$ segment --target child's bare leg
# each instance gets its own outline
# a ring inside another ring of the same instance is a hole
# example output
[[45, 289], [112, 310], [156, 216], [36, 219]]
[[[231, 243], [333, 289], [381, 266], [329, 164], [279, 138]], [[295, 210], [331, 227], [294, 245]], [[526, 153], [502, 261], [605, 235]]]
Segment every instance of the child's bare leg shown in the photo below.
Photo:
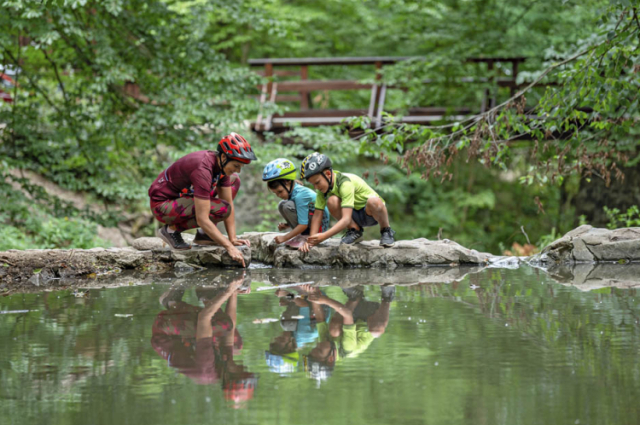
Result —
[[[342, 209], [340, 199], [336, 196], [331, 196], [327, 201], [327, 206], [331, 215], [338, 221], [342, 218]], [[354, 229], [358, 229], [359, 231], [359, 227], [352, 219], [348, 226], [349, 228]]]
[[365, 209], [366, 214], [374, 217], [379, 224], [381, 229], [383, 229], [389, 226], [388, 212], [386, 206], [380, 197], [372, 197], [367, 200], [367, 203]]
[[340, 199], [335, 196], [330, 196], [328, 200], [327, 201], [327, 209], [328, 207], [330, 213], [335, 219], [339, 221], [342, 217], [342, 215]]
[[295, 204], [293, 201], [281, 201], [278, 205], [278, 209], [280, 214], [292, 230], [298, 225], [297, 214]]
[[353, 299], [350, 299], [346, 302], [345, 307], [353, 313], [355, 310], [355, 309], [362, 298], [357, 298]]
[[340, 336], [342, 332], [343, 320], [342, 316], [341, 315], [336, 313], [331, 318], [329, 324], [329, 333], [331, 337], [336, 338]]
[[380, 305], [376, 312], [367, 319], [368, 329], [372, 336], [376, 338], [382, 335], [385, 331], [389, 320], [389, 316], [390, 302], [383, 300]]

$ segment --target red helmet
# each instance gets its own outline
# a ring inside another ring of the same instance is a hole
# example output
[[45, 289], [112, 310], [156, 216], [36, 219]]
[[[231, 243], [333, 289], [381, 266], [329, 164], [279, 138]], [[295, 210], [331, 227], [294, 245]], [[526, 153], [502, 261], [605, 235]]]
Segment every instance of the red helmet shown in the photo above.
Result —
[[222, 138], [219, 143], [217, 149], [218, 152], [226, 154], [229, 160], [235, 160], [247, 164], [251, 161], [257, 159], [249, 143], [241, 136], [233, 132]]
[[253, 398], [258, 379], [258, 375], [244, 371], [246, 372], [233, 373], [223, 384], [224, 396], [226, 400], [234, 402], [236, 408], [244, 407], [244, 403], [252, 399]]

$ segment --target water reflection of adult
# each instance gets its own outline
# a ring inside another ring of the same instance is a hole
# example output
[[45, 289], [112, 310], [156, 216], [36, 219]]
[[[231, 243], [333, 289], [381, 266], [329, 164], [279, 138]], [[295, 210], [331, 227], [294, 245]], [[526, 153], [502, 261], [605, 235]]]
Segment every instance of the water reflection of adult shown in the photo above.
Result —
[[344, 288], [343, 291], [349, 300], [344, 304], [321, 293], [311, 294], [309, 299], [312, 303], [330, 306], [335, 312], [329, 323], [318, 323], [318, 329], [319, 335], [318, 344], [309, 352], [307, 368], [312, 378], [324, 379], [332, 373], [335, 363], [345, 358], [356, 357], [367, 349], [373, 341], [384, 333], [388, 324], [390, 304], [395, 296], [395, 286], [381, 286], [381, 303], [365, 300], [363, 288], [359, 286], [350, 288]]
[[[166, 292], [160, 298], [160, 302], [167, 309], [159, 313], [153, 325], [151, 343], [156, 352], [166, 360], [169, 366], [174, 368], [200, 385], [213, 384], [220, 381], [226, 398], [236, 403], [241, 403], [252, 398], [258, 376], [250, 372], [241, 364], [234, 361], [234, 355], [239, 353], [243, 346], [242, 339], [237, 329], [237, 294], [250, 292], [243, 276], [241, 275], [224, 285], [213, 287], [196, 287], [197, 298], [204, 303], [204, 307], [195, 306], [182, 301], [185, 287], [175, 287]], [[226, 309], [222, 308], [226, 302]]]

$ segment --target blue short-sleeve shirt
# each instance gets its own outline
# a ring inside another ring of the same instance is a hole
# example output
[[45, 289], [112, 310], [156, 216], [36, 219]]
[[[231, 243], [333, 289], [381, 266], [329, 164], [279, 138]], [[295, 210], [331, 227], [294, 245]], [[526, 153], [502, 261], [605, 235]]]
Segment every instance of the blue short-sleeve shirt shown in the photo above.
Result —
[[[310, 225], [310, 211], [315, 212], [316, 193], [308, 188], [296, 183], [291, 193], [290, 199], [295, 202], [298, 224], [303, 225]], [[329, 211], [325, 206], [322, 223], [322, 230], [325, 231], [329, 228]]]

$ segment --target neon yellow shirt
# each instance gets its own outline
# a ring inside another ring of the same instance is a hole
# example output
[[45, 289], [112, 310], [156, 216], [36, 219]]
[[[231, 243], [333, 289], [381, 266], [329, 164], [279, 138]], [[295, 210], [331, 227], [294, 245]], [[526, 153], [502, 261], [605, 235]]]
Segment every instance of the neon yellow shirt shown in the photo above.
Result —
[[360, 210], [366, 206], [367, 200], [371, 197], [377, 197], [382, 199], [363, 179], [356, 175], [348, 173], [339, 172], [334, 170], [333, 175], [334, 182], [333, 186], [326, 196], [320, 191], [316, 191], [317, 195], [315, 205], [315, 209], [324, 209], [328, 198], [332, 195], [334, 195], [341, 199], [341, 208], [352, 208], [356, 210]]
[[346, 358], [355, 358], [369, 347], [375, 338], [371, 334], [368, 330], [368, 326], [366, 322], [360, 320], [352, 325], [343, 325], [341, 337], [335, 338], [329, 337], [328, 324], [325, 322], [317, 324], [319, 336], [319, 342], [326, 341], [330, 341], [336, 343], [336, 361]]

